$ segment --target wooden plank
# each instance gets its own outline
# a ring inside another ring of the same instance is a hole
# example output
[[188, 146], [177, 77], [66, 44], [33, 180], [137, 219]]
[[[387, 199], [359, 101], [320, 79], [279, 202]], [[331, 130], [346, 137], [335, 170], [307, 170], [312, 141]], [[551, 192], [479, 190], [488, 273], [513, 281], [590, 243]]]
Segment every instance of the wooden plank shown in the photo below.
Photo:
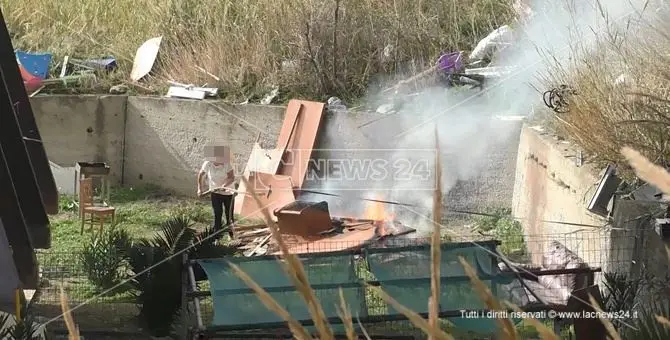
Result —
[[288, 104], [284, 120], [277, 143], [278, 146], [286, 146], [286, 151], [283, 156], [284, 165], [279, 168], [277, 174], [281, 175], [290, 176], [295, 188], [301, 188], [304, 182], [312, 152], [317, 139], [325, 107], [324, 103], [298, 100], [291, 100]]
[[[250, 188], [245, 188], [246, 194], [255, 194], [259, 198], [260, 206], [253, 197], [249, 197], [243, 200], [238, 213], [244, 218], [263, 218], [262, 209], [267, 209], [272, 215], [273, 211], [295, 201], [295, 197], [292, 190], [294, 186], [292, 183], [291, 177], [287, 176], [276, 175], [254, 172], [249, 176], [249, 182]], [[271, 217], [276, 219], [276, 215]]]
[[271, 236], [272, 235], [268, 235], [262, 239], [256, 246], [253, 250], [249, 251], [244, 253], [245, 256], [248, 257], [252, 256], [261, 249], [261, 247], [265, 245], [269, 240]]

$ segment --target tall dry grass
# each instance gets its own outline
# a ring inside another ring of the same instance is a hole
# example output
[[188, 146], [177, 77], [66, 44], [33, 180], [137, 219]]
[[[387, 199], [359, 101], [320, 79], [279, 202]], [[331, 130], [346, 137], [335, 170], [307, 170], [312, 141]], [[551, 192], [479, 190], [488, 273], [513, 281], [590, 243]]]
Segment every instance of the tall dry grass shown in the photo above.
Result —
[[591, 50], [582, 50], [572, 64], [558, 66], [551, 78], [553, 84], [570, 84], [578, 93], [569, 98], [569, 112], [557, 115], [555, 122], [559, 132], [575, 142], [598, 161], [609, 162], [622, 165], [624, 175], [631, 178], [633, 174], [619, 151], [623, 146], [630, 146], [664, 167], [670, 165], [670, 136], [667, 132], [670, 125], [670, 72], [667, 66], [670, 61], [670, 25], [668, 8], [657, 11], [655, 7], [649, 6], [644, 12], [644, 19], [631, 22], [624, 28], [612, 29]]
[[[60, 60], [65, 54], [81, 58], [113, 55], [119, 59], [122, 75], [126, 77], [137, 49], [143, 41], [156, 36], [164, 36], [160, 67], [153, 81], [154, 85], [164, 85], [167, 79], [188, 83], [216, 85], [228, 96], [249, 98], [263, 95], [271, 85], [280, 85], [284, 96], [320, 97], [336, 94], [346, 98], [358, 97], [366, 90], [373, 76], [381, 74], [411, 73], [434, 61], [442, 50], [468, 50], [493, 29], [509, 21], [512, 15], [511, 0], [422, 1], [406, 0], [383, 1], [371, 0], [295, 0], [291, 1], [227, 0], [208, 2], [189, 0], [150, 1], [146, 0], [89, 1], [69, 0], [56, 1], [40, 0], [0, 0], [16, 48], [52, 52]], [[216, 80], [202, 70], [209, 72], [221, 80]]]

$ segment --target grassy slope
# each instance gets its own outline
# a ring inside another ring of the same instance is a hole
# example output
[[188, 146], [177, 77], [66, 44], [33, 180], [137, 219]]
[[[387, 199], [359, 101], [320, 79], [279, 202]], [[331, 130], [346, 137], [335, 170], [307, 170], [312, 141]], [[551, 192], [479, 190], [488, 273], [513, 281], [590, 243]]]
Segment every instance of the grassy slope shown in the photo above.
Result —
[[622, 146], [630, 146], [640, 151], [654, 161], [665, 166], [670, 165], [670, 152], [667, 128], [670, 123], [670, 73], [667, 66], [670, 61], [670, 37], [667, 33], [670, 27], [666, 19], [669, 12], [667, 8], [654, 12], [656, 7], [648, 7], [645, 19], [626, 28], [623, 33], [612, 30], [590, 51], [580, 50], [581, 46], [575, 48], [579, 56], [574, 63], [558, 66], [550, 79], [554, 84], [570, 84], [578, 93], [569, 98], [569, 112], [557, 115], [553, 120], [556, 130], [584, 149], [588, 160], [593, 160], [602, 163], [615, 163], [620, 166], [619, 171], [628, 179], [634, 179], [634, 174], [620, 153]]
[[[224, 0], [216, 2], [185, 0], [150, 1], [146, 0], [88, 1], [0, 0], [0, 4], [12, 35], [15, 48], [34, 51], [48, 51], [54, 53], [56, 62], [66, 55], [82, 58], [114, 55], [120, 62], [120, 71], [95, 89], [87, 88], [78, 91], [100, 91], [127, 78], [137, 48], [147, 39], [163, 35], [165, 42], [161, 50], [161, 66], [150, 83], [157, 89], [165, 86], [166, 79], [219, 86], [228, 98], [257, 98], [275, 84], [282, 86], [283, 97], [295, 96], [321, 98], [335, 94], [345, 98], [357, 97], [364, 93], [373, 77], [381, 75], [413, 72], [434, 61], [442, 50], [469, 49], [493, 29], [503, 23], [509, 23], [512, 8], [507, 0], [425, 1], [330, 0], [326, 1], [298, 0], [284, 2], [272, 2], [257, 0]], [[201, 67], [221, 78], [217, 81], [195, 67]], [[386, 61], [381, 57], [386, 46], [393, 46]]]

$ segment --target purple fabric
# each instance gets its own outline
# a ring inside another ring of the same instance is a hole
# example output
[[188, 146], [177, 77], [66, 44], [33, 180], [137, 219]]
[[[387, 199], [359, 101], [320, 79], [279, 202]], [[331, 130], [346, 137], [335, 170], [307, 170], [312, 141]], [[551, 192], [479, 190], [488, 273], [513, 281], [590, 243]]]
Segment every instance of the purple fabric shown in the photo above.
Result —
[[450, 74], [458, 71], [463, 68], [463, 63], [462, 52], [450, 52], [446, 53], [443, 53], [438, 60], [438, 68], [439, 70]]

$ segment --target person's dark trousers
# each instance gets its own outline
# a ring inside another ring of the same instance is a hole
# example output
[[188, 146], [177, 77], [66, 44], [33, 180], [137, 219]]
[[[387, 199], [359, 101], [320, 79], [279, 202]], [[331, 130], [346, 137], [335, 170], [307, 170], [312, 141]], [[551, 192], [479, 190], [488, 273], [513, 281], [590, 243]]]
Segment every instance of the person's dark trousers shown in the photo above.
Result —
[[[211, 198], [212, 206], [214, 214], [214, 226], [213, 224], [214, 231], [218, 231], [223, 228], [222, 221], [224, 209], [226, 213], [226, 225], [228, 226], [232, 225], [233, 221], [233, 195], [223, 195], [215, 193], [211, 193]], [[228, 229], [228, 233], [232, 238], [232, 230]]]

